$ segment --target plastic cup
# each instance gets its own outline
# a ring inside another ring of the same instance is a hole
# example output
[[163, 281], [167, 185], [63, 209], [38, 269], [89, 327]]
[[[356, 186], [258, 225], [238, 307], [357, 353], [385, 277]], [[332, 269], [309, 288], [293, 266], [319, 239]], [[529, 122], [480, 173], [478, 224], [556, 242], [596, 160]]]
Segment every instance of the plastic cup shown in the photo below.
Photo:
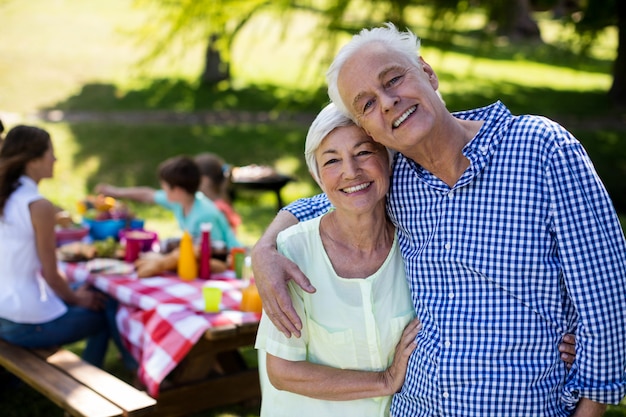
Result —
[[243, 272], [244, 262], [246, 255], [246, 250], [243, 248], [232, 248], [231, 251], [232, 264], [232, 268], [235, 272], [236, 278], [243, 278]]
[[129, 238], [126, 239], [125, 254], [125, 261], [131, 263], [137, 260], [141, 251], [142, 241], [136, 239]]
[[222, 291], [220, 288], [205, 286], [202, 289], [203, 296], [205, 304], [205, 312], [220, 312], [220, 306], [222, 295]]

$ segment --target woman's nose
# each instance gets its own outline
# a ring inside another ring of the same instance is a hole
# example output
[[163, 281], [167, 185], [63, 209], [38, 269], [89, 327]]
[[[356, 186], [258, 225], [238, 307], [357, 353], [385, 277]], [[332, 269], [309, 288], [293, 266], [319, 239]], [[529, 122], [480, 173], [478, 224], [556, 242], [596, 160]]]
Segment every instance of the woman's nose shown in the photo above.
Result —
[[349, 178], [353, 178], [358, 175], [358, 173], [360, 169], [358, 163], [354, 159], [350, 158], [348, 158], [344, 163], [343, 171], [344, 177]]

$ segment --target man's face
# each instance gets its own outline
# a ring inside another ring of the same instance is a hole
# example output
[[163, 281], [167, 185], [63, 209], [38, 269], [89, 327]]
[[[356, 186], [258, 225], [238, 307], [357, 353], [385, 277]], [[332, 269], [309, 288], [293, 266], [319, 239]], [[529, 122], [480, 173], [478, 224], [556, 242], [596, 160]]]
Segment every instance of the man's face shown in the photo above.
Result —
[[445, 107], [436, 92], [438, 81], [432, 69], [423, 60], [421, 68], [401, 54], [392, 50], [380, 43], [375, 43], [362, 48], [350, 57], [339, 72], [338, 85], [339, 92], [348, 109], [356, 118], [361, 126], [377, 141], [391, 148], [405, 153], [421, 143], [429, 134], [433, 133], [440, 113], [445, 111]]

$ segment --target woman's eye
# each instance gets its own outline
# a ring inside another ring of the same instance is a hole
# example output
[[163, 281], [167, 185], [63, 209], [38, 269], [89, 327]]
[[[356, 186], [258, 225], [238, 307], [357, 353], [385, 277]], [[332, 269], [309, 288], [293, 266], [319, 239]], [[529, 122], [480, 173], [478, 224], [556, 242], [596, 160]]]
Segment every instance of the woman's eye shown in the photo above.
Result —
[[327, 166], [337, 162], [339, 160], [335, 159], [330, 159], [326, 161], [323, 164], [323, 166]]

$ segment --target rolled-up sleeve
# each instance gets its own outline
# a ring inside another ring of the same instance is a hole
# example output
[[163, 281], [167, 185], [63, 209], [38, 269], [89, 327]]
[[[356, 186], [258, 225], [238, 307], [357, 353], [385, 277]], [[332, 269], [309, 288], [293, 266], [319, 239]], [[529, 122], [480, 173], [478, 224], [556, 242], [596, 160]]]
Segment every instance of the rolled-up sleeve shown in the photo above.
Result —
[[292, 203], [282, 209], [289, 212], [295, 216], [300, 222], [312, 219], [324, 214], [332, 207], [326, 195], [322, 193], [312, 197], [299, 199]]
[[577, 340], [575, 364], [568, 377], [563, 395], [566, 402], [575, 403], [581, 398], [587, 398], [600, 403], [618, 404], [626, 394], [625, 383], [626, 355], [626, 246], [622, 229], [610, 198], [583, 147], [575, 140], [556, 150], [548, 165], [547, 175], [551, 184], [551, 205], [553, 228], [558, 245], [559, 256], [569, 297], [577, 312]]

